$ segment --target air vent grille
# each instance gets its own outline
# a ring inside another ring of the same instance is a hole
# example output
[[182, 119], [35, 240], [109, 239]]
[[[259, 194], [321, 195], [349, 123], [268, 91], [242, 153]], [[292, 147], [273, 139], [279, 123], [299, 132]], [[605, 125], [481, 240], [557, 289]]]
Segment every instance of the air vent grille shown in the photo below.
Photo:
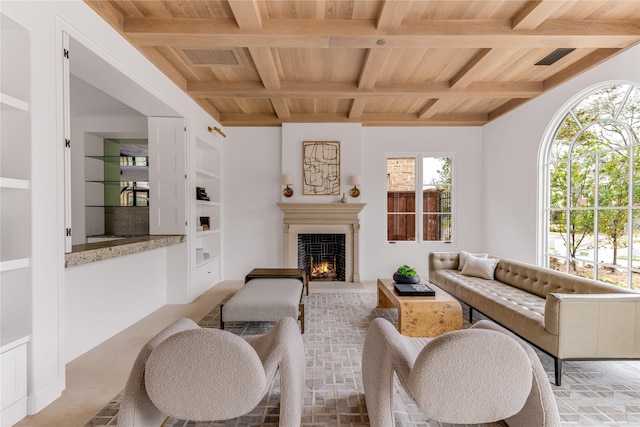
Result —
[[183, 49], [183, 52], [186, 57], [193, 65], [197, 66], [220, 65], [239, 65], [240, 63], [233, 49]]
[[535, 65], [551, 65], [553, 64], [575, 50], [575, 48], [558, 48], [548, 55], [536, 63]]

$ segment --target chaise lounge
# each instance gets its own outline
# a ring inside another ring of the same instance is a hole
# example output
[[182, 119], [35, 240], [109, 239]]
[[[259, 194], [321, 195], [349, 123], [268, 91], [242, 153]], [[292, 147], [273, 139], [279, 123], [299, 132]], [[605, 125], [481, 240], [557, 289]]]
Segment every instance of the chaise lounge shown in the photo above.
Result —
[[475, 309], [523, 338], [554, 358], [556, 384], [561, 385], [563, 360], [606, 360], [640, 359], [640, 293], [631, 290], [521, 262], [487, 256], [479, 257], [463, 252], [434, 252], [429, 254], [429, 280], [436, 285], [468, 305], [470, 322]]

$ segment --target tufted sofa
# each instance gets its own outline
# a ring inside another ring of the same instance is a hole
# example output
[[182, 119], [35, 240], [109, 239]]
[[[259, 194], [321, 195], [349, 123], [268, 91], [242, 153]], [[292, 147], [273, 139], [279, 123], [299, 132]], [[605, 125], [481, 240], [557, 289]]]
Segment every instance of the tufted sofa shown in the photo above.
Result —
[[474, 309], [510, 330], [553, 357], [555, 362], [555, 383], [561, 385], [562, 360], [640, 359], [640, 293], [612, 285], [520, 262], [504, 259], [497, 260], [492, 280], [463, 274], [459, 269], [460, 252], [431, 252], [429, 256], [429, 281], [469, 305], [470, 322]]

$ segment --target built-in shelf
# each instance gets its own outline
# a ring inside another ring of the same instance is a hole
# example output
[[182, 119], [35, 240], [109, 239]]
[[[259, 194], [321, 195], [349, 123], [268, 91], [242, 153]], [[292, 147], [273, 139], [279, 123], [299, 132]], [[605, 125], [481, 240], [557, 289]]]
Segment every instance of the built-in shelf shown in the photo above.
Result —
[[4, 93], [0, 92], [0, 103], [3, 111], [9, 111], [14, 110], [28, 112], [29, 110], [29, 103], [20, 99], [14, 97]]
[[4, 261], [0, 261], [0, 272], [10, 271], [29, 267], [30, 263], [29, 258], [20, 258], [18, 259], [13, 259]]
[[218, 206], [221, 204], [218, 202], [202, 200], [196, 200], [196, 204], [206, 206]]
[[29, 190], [30, 185], [28, 180], [3, 177], [0, 177], [0, 188]]
[[[194, 217], [193, 236], [191, 250], [194, 255], [193, 260], [191, 295], [192, 299], [198, 296], [218, 282], [221, 277], [220, 271], [222, 244], [221, 219], [221, 152], [219, 142], [211, 133], [196, 138], [196, 145], [193, 158], [195, 185], [193, 189], [195, 213]], [[201, 218], [205, 218], [205, 224], [213, 227], [208, 230], [200, 230], [202, 222]], [[209, 254], [209, 258], [201, 259], [199, 255], [200, 251]], [[209, 200], [199, 200], [203, 191]]]
[[[27, 388], [29, 365], [27, 345], [33, 332], [32, 288], [31, 255], [32, 220], [31, 189], [31, 158], [32, 150], [30, 105], [28, 101], [31, 97], [31, 47], [29, 30], [0, 12], [0, 72], [3, 90], [0, 94], [0, 147], [0, 191], [1, 195], [0, 210], [0, 287], [0, 364], [2, 368], [0, 376], [0, 426], [13, 426], [27, 415]], [[36, 350], [29, 355], [38, 360], [42, 355]]]
[[196, 174], [201, 177], [211, 178], [215, 179], [219, 179], [220, 177], [218, 174], [214, 173], [201, 169], [196, 169]]
[[31, 340], [29, 335], [24, 336], [4, 336], [0, 337], [0, 353], [4, 353], [15, 348], [19, 346], [27, 343]]
[[196, 266], [199, 268], [204, 266], [215, 261], [219, 261], [220, 258], [216, 256], [217, 257], [211, 257], [206, 259], [202, 261], [197, 263]]
[[214, 234], [216, 234], [220, 232], [220, 229], [212, 229], [214, 230], [198, 231], [195, 233], [199, 236], [204, 236]]

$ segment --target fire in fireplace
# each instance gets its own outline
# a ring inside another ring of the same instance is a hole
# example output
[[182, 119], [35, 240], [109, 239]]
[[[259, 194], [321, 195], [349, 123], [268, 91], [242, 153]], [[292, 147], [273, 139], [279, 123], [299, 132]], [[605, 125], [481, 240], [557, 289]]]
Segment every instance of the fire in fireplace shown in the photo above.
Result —
[[310, 281], [345, 281], [345, 234], [298, 234], [298, 268], [303, 268], [307, 274]]
[[333, 281], [337, 280], [336, 256], [334, 258], [333, 263], [327, 261], [315, 262], [312, 255], [310, 261], [310, 269], [309, 276], [310, 280], [321, 281], [319, 280]]

